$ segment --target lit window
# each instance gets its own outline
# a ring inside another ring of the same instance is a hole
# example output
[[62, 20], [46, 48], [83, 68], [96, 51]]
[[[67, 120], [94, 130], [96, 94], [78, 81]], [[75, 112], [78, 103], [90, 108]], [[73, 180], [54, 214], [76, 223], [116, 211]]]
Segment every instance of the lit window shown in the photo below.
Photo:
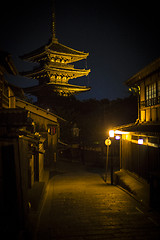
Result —
[[156, 83], [154, 83], [153, 86], [153, 98], [156, 98]]
[[[156, 100], [157, 94], [157, 84], [156, 82], [147, 86], [146, 87], [146, 106], [151, 106], [157, 104], [157, 98]], [[160, 93], [160, 84], [158, 81], [159, 86], [158, 84], [159, 90], [159, 95]]]

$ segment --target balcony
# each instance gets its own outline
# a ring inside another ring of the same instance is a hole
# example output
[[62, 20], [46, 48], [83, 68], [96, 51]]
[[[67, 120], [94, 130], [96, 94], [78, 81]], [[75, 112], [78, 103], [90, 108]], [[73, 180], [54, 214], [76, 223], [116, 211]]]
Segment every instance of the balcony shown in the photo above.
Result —
[[141, 108], [148, 107], [160, 104], [160, 96], [153, 98], [143, 101], [140, 102], [140, 106]]

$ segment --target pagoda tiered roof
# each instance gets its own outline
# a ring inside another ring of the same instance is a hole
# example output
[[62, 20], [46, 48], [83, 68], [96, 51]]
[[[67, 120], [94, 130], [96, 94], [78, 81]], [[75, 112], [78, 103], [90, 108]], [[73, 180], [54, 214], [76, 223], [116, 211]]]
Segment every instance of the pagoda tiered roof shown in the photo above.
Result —
[[45, 60], [47, 56], [50, 57], [54, 56], [57, 57], [59, 56], [62, 60], [62, 58], [65, 59], [66, 57], [66, 63], [70, 63], [75, 62], [80, 60], [85, 59], [88, 57], [89, 53], [85, 53], [82, 51], [75, 50], [60, 43], [59, 43], [57, 39], [54, 39], [47, 45], [41, 47], [35, 50], [21, 56], [20, 57], [21, 59], [33, 62], [38, 62], [42, 60], [43, 59]]
[[90, 87], [74, 85], [70, 84], [60, 83], [54, 83], [54, 85], [51, 83], [46, 83], [44, 84], [31, 87], [25, 88], [24, 89], [25, 92], [28, 93], [32, 94], [38, 97], [41, 96], [47, 96], [48, 92], [52, 91], [56, 92], [60, 95], [65, 96], [69, 96], [80, 93], [81, 92], [85, 92], [90, 90], [91, 89]]
[[40, 93], [42, 88], [49, 91], [49, 88], [56, 93], [60, 95], [67, 96], [75, 94], [80, 92], [89, 91], [91, 87], [81, 86], [75, 85], [68, 83], [70, 79], [72, 79], [88, 75], [90, 71], [89, 69], [76, 69], [70, 63], [76, 62], [80, 60], [86, 59], [90, 53], [84, 53], [83, 51], [79, 51], [71, 48], [60, 43], [58, 41], [55, 35], [55, 14], [53, 10], [52, 15], [52, 37], [50, 41], [47, 45], [43, 46], [20, 57], [22, 59], [27, 61], [34, 62], [38, 63], [40, 65], [31, 70], [32, 71], [22, 72], [21, 75], [30, 78], [36, 79], [40, 82], [37, 86], [26, 88], [23, 90], [29, 93], [33, 93], [38, 97], [38, 90]]
[[[70, 80], [68, 79], [73, 79], [79, 77], [84, 76], [89, 74], [90, 70], [80, 69], [75, 69], [73, 65], [59, 64], [58, 63], [54, 64], [50, 63], [49, 65], [45, 64], [44, 66], [40, 66], [30, 71], [20, 73], [23, 75], [23, 76], [35, 79], [40, 80], [45, 78], [47, 80], [44, 82], [55, 82], [56, 84], [57, 80], [59, 82], [67, 82]], [[55, 75], [59, 76], [59, 78], [57, 79], [55, 79]]]
[[80, 92], [89, 91], [91, 87], [73, 85], [68, 83], [69, 80], [72, 79], [84, 76], [86, 76], [90, 73], [90, 69], [86, 70], [87, 69], [76, 69], [70, 63], [84, 59], [90, 54], [86, 53], [72, 49], [66, 46], [61, 44], [55, 39], [48, 45], [40, 48], [25, 55], [20, 58], [28, 61], [35, 62], [39, 63], [39, 66], [35, 67], [33, 70], [21, 73], [22, 76], [39, 80], [39, 84], [40, 85], [24, 89], [24, 91], [32, 93], [38, 96], [38, 92], [42, 86], [42, 84], [44, 88], [44, 84], [49, 84], [46, 89], [52, 85], [53, 91], [58, 93], [58, 94], [67, 96], [69, 95], [76, 94]]

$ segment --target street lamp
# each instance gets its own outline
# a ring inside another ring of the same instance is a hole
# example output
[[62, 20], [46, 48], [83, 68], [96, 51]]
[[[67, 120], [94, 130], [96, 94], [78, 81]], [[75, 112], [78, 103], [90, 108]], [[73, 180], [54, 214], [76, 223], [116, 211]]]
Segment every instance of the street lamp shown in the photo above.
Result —
[[105, 145], [107, 146], [107, 150], [106, 163], [106, 169], [104, 179], [105, 182], [107, 182], [107, 176], [108, 162], [109, 148], [110, 144], [111, 146], [111, 141], [109, 137], [107, 137], [109, 138], [105, 140]]
[[109, 133], [109, 137], [112, 137], [110, 138], [114, 137], [114, 130], [110, 130]]
[[[113, 140], [113, 145], [111, 153], [110, 162], [110, 167], [111, 181], [111, 185], [113, 185], [113, 154], [114, 152], [113, 153], [114, 149], [115, 145], [114, 142]], [[115, 134], [115, 131], [114, 130], [110, 130], [109, 133], [110, 138], [114, 138]]]
[[120, 140], [120, 136], [118, 135], [116, 136], [115, 137], [116, 140]]

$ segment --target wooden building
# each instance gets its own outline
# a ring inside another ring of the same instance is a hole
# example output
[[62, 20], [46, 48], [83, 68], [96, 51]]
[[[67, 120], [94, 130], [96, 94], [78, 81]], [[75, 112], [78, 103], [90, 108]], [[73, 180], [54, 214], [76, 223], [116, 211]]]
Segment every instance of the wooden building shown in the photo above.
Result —
[[158, 59], [147, 66], [142, 70], [126, 81], [126, 85], [130, 88], [130, 90], [136, 91], [139, 95], [139, 106], [138, 118], [140, 122], [146, 122], [159, 123], [160, 121], [160, 58]]
[[20, 229], [23, 229], [28, 218], [29, 205], [32, 210], [32, 204], [31, 193], [34, 188], [35, 184], [41, 183], [45, 183], [49, 177], [49, 173], [45, 171], [45, 168], [54, 170], [55, 164], [57, 160], [57, 146], [60, 135], [59, 130], [59, 121], [65, 121], [65, 120], [54, 114], [30, 103], [25, 101], [23, 90], [8, 83], [5, 78], [5, 73], [14, 74], [18, 74], [11, 60], [11, 59], [7, 53], [1, 52], [0, 57], [0, 196], [1, 194], [0, 203], [0, 220], [4, 226], [7, 232], [14, 235], [19, 233]]
[[122, 169], [129, 171], [144, 179], [151, 187], [150, 201], [154, 203], [155, 206], [157, 206], [160, 199], [160, 194], [159, 190], [160, 186], [160, 58], [150, 64], [143, 69], [125, 82], [130, 89], [130, 90], [137, 94], [138, 100], [138, 117], [137, 122], [126, 125], [117, 127], [114, 129], [116, 134], [121, 136], [120, 150], [120, 165]]

